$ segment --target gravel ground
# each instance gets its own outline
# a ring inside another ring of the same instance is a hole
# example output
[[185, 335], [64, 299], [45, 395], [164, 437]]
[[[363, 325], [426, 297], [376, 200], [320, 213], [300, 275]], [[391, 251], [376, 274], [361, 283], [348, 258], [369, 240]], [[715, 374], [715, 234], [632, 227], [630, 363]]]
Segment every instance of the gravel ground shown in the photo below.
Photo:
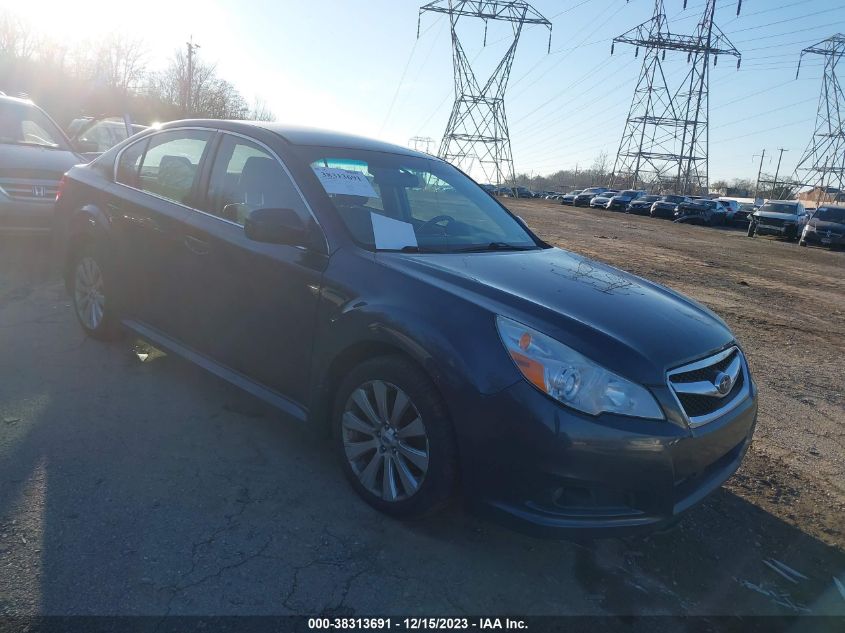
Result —
[[[108, 345], [84, 338], [41, 240], [0, 241], [0, 614], [525, 614], [845, 614], [845, 600], [833, 582], [836, 575], [845, 583], [842, 523], [842, 438], [843, 256], [764, 239], [748, 240], [738, 232], [709, 230], [603, 212], [581, 211], [535, 201], [514, 201], [514, 208], [548, 240], [672, 285], [714, 307], [734, 327], [747, 350], [761, 390], [761, 420], [753, 448], [740, 473], [670, 531], [644, 538], [577, 543], [540, 540], [509, 531], [467, 513], [459, 502], [437, 519], [405, 524], [385, 518], [358, 500], [343, 480], [323, 442], [211, 376], [172, 357], [152, 354], [142, 363], [137, 340]], [[787, 580], [773, 559], [803, 574]]]

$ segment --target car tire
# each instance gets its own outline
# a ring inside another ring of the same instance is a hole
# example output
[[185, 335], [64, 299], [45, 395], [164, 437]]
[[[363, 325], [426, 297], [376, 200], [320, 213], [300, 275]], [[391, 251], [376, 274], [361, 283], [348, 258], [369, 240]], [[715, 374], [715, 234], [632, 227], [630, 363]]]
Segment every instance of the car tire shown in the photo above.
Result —
[[82, 243], [76, 248], [70, 261], [69, 274], [69, 288], [74, 311], [78, 321], [87, 335], [93, 338], [106, 341], [113, 340], [119, 337], [120, 331], [114, 293], [115, 285], [113, 275], [103, 248], [99, 248], [95, 243], [87, 241]]
[[356, 366], [342, 382], [337, 390], [332, 420], [333, 443], [345, 475], [356, 492], [369, 504], [380, 511], [398, 518], [417, 518], [433, 514], [445, 507], [454, 495], [458, 476], [457, 451], [452, 425], [442, 398], [431, 380], [416, 364], [402, 356], [392, 355], [373, 359]]

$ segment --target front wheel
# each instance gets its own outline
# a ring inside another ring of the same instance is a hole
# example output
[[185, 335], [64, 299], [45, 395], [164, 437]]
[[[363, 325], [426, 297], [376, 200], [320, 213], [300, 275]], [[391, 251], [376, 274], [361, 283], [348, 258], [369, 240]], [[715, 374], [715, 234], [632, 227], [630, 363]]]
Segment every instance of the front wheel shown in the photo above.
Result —
[[333, 432], [336, 451], [345, 474], [356, 492], [368, 503], [384, 513], [403, 518], [413, 518], [432, 514], [444, 507], [453, 496], [457, 478], [457, 453], [452, 427], [443, 402], [433, 383], [415, 364], [401, 356], [387, 356], [366, 361], [351, 371], [338, 389], [333, 418]]
[[77, 251], [72, 261], [70, 287], [75, 313], [80, 324], [88, 336], [102, 340], [113, 340], [118, 333], [117, 320], [115, 316], [114, 298], [111, 294], [112, 288], [103, 255], [91, 244], [83, 244]]

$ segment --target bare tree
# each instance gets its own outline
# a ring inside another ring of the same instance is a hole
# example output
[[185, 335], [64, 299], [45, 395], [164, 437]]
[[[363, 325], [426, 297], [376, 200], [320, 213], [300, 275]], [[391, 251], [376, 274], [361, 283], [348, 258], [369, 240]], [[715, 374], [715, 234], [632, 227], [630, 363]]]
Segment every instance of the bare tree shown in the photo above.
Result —
[[181, 50], [177, 50], [165, 70], [150, 77], [148, 83], [148, 92], [165, 103], [179, 107], [184, 115], [215, 118], [244, 119], [249, 115], [249, 108], [243, 97], [231, 83], [218, 77], [214, 65], [206, 63], [195, 55], [192, 62], [192, 71], [189, 76], [187, 54]]
[[114, 33], [99, 41], [95, 47], [91, 70], [93, 77], [108, 87], [115, 89], [125, 94], [139, 86], [144, 76], [146, 59], [148, 52], [147, 46], [142, 39], [129, 37], [124, 34]]
[[29, 60], [34, 57], [38, 46], [38, 40], [28, 23], [8, 9], [1, 9], [0, 14], [0, 58], [7, 59]]
[[250, 120], [261, 121], [275, 121], [276, 117], [273, 111], [270, 109], [265, 100], [259, 98], [254, 99], [252, 108], [249, 113], [248, 117]]

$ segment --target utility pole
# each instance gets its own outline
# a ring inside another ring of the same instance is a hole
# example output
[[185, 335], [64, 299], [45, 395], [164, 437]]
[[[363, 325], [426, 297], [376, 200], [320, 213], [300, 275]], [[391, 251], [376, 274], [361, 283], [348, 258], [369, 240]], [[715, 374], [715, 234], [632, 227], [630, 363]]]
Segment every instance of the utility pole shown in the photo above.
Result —
[[801, 61], [805, 54], [815, 54], [824, 56], [824, 77], [818, 104], [815, 131], [796, 168], [794, 179], [799, 187], [805, 186], [818, 187], [820, 192], [819, 203], [830, 187], [834, 187], [839, 191], [845, 190], [845, 93], [837, 73], [837, 65], [845, 55], [845, 35], [837, 34], [802, 50], [796, 74], [796, 79], [800, 70]]
[[778, 183], [778, 177], [781, 164], [782, 158], [784, 151], [789, 151], [783, 148], [779, 148], [779, 152], [780, 152], [773, 183], [772, 194], [775, 195], [774, 193], [777, 189]]
[[[613, 39], [611, 55], [617, 42], [635, 46], [635, 57], [641, 48], [645, 49], [643, 64], [625, 126], [611, 177], [611, 184], [636, 188], [642, 183], [653, 189], [671, 189], [682, 194], [706, 193], [708, 186], [709, 116], [709, 61], [712, 57], [715, 66], [719, 55], [730, 55], [737, 58], [737, 69], [741, 60], [741, 54], [714, 22], [716, 0], [706, 0], [705, 9], [693, 35], [680, 35], [669, 31], [663, 0], [655, 0], [653, 18]], [[681, 83], [670, 87], [663, 69], [666, 51], [685, 51], [690, 68]], [[739, 0], [737, 10], [738, 15], [742, 4]]]
[[[450, 22], [454, 80], [455, 102], [437, 155], [471, 174], [477, 162], [480, 171], [474, 176], [497, 186], [507, 183], [513, 187], [515, 179], [509, 132], [504, 107], [504, 98], [518, 42], [524, 26], [539, 25], [548, 28], [550, 49], [552, 24], [524, 0], [435, 0], [422, 6], [419, 10], [418, 26], [423, 13], [428, 12], [447, 14]], [[485, 46], [488, 21], [508, 22], [512, 28], [511, 44], [489, 78], [482, 82], [478, 80], [458, 35], [458, 22], [461, 17], [484, 20], [484, 40]]]
[[763, 162], [766, 153], [766, 149], [764, 148], [760, 156], [760, 165], [758, 171], [757, 178], [755, 186], [755, 190], [754, 197], [756, 202], [759, 195], [759, 188], [762, 170]]
[[193, 90], [194, 60], [195, 51], [200, 48], [200, 44], [194, 44], [192, 37], [192, 35], [186, 43], [187, 51], [187, 83], [185, 105], [185, 114], [187, 115], [192, 112], [192, 94]]

